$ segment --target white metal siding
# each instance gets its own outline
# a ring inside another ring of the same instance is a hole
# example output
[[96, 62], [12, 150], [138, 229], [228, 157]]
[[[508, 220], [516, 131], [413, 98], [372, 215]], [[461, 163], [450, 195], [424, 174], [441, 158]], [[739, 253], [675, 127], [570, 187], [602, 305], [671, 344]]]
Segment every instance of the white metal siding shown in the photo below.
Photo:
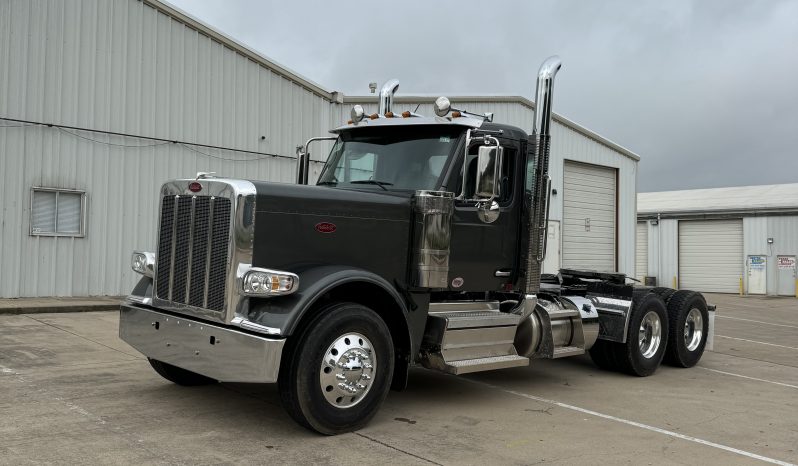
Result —
[[[224, 147], [215, 149], [41, 126], [24, 126], [0, 120], [0, 195], [4, 201], [0, 216], [0, 297], [115, 295], [128, 293], [137, 278], [128, 265], [131, 249], [154, 249], [158, 188], [166, 179], [193, 176], [198, 171], [213, 171], [222, 176], [289, 182], [294, 179], [294, 160], [240, 152], [246, 150], [293, 158], [295, 146], [347, 121], [351, 106], [332, 103], [324, 91], [269, 66], [188, 21], [182, 21], [145, 2], [135, 0], [27, 1], [0, 1], [0, 116]], [[619, 271], [634, 273], [634, 237], [637, 161], [555, 120], [553, 127], [551, 174], [558, 194], [552, 198], [551, 219], [562, 220], [563, 162], [565, 158], [619, 169]], [[30, 188], [34, 186], [85, 190], [87, 227], [85, 238], [29, 236]], [[532, 108], [517, 102], [487, 102], [467, 99], [457, 103], [474, 112], [494, 111], [497, 121], [531, 130]], [[313, 145], [313, 159], [325, 160], [330, 144]], [[432, 105], [424, 104], [417, 111], [433, 116]], [[415, 110], [415, 103], [401, 103], [397, 108]], [[312, 165], [311, 179], [318, 175], [320, 163]]]
[[739, 281], [743, 271], [743, 219], [729, 220], [679, 221], [679, 287], [683, 289], [691, 289], [704, 292], [726, 292], [733, 293], [739, 291]]
[[[142, 2], [133, 0], [84, 0], [77, 2], [32, 0], [28, 1], [0, 1], [0, 116], [213, 145], [294, 157], [295, 146], [310, 137], [324, 134], [331, 125], [332, 106], [330, 101]], [[198, 171], [214, 171], [221, 176], [289, 182], [294, 179], [295, 165], [291, 159], [109, 135], [0, 121], [0, 197], [4, 200], [0, 215], [0, 297], [118, 295], [127, 294], [138, 279], [128, 266], [132, 249], [154, 250], [158, 189], [165, 180], [192, 176]], [[33, 186], [83, 190], [87, 196], [87, 229], [85, 238], [29, 236], [31, 191]], [[312, 164], [312, 177], [317, 175], [321, 165]], [[313, 158], [323, 158], [327, 154], [318, 150]]]
[[635, 277], [642, 282], [648, 274], [648, 222], [637, 222], [636, 243], [636, 268]]
[[616, 169], [566, 161], [564, 168], [564, 183], [563, 248], [563, 267], [604, 271], [616, 271]]

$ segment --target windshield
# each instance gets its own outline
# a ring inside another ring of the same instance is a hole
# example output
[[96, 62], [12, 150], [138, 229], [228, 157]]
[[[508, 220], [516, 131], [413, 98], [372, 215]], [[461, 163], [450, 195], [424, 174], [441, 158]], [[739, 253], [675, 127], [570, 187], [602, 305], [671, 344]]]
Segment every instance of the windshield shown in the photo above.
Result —
[[445, 162], [454, 151], [459, 136], [463, 130], [457, 127], [413, 127], [373, 128], [343, 132], [335, 143], [317, 185], [359, 187], [380, 190], [400, 189], [405, 190], [436, 190]]

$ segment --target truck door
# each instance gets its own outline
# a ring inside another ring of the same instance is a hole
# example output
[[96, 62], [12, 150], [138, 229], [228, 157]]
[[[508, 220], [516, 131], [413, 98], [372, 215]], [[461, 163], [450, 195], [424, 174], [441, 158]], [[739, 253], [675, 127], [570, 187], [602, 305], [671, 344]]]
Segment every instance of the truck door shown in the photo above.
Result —
[[[520, 195], [516, 194], [518, 182], [518, 149], [505, 146], [500, 185], [500, 193], [497, 200], [500, 208], [500, 215], [494, 223], [485, 223], [479, 217], [475, 202], [456, 199], [453, 213], [449, 271], [450, 291], [478, 291], [501, 290], [504, 284], [510, 282], [510, 275], [516, 265], [517, 253], [519, 212], [521, 203]], [[466, 179], [465, 198], [473, 197], [476, 158], [465, 168], [469, 171]], [[462, 170], [457, 170], [459, 179], [455, 193], [460, 194], [462, 190]]]

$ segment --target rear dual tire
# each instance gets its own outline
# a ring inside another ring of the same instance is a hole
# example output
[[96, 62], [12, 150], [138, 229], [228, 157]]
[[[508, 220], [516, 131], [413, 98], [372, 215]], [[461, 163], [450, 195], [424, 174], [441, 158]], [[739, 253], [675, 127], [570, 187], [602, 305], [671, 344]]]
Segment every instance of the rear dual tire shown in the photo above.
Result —
[[695, 366], [702, 356], [704, 351], [708, 334], [708, 328], [709, 322], [707, 305], [705, 300], [701, 294], [693, 291], [681, 290], [675, 292], [671, 295], [667, 305], [670, 330], [667, 346], [663, 362], [672, 366], [686, 368]]
[[669, 325], [668, 314], [665, 304], [659, 295], [648, 290], [634, 292], [626, 343], [621, 343], [604, 340], [598, 340], [590, 350], [591, 359], [602, 369], [624, 372], [636, 376], [648, 376], [654, 373], [660, 364], [665, 354]]

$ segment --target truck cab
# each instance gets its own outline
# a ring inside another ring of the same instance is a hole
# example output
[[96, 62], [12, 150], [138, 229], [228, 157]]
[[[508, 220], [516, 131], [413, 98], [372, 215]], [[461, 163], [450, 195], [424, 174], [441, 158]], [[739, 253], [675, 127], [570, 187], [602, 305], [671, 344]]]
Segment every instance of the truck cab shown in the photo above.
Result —
[[[535, 359], [589, 354], [600, 367], [640, 376], [652, 375], [662, 361], [688, 368], [700, 359], [712, 330], [706, 302], [698, 292], [633, 287], [623, 274], [562, 269], [557, 276], [543, 276], [550, 181], [548, 174], [552, 89], [561, 62], [554, 56], [542, 64], [538, 75], [534, 129], [531, 135], [516, 127], [493, 123], [491, 114], [477, 115], [453, 108], [445, 96], [436, 100], [434, 117], [393, 111], [393, 95], [399, 83], [391, 80], [382, 88], [379, 111], [369, 116], [356, 104], [349, 122], [331, 131], [332, 137], [310, 139], [298, 153], [296, 184], [204, 177], [166, 182], [161, 188], [157, 250], [133, 252], [132, 268], [143, 276], [120, 310], [120, 337], [145, 355], [157, 373], [180, 385], [232, 382], [278, 383], [283, 406], [298, 423], [326, 435], [359, 429], [374, 416], [390, 388], [402, 390], [414, 364], [456, 375], [528, 365]], [[322, 138], [335, 141], [317, 182], [308, 185], [309, 145]]]

